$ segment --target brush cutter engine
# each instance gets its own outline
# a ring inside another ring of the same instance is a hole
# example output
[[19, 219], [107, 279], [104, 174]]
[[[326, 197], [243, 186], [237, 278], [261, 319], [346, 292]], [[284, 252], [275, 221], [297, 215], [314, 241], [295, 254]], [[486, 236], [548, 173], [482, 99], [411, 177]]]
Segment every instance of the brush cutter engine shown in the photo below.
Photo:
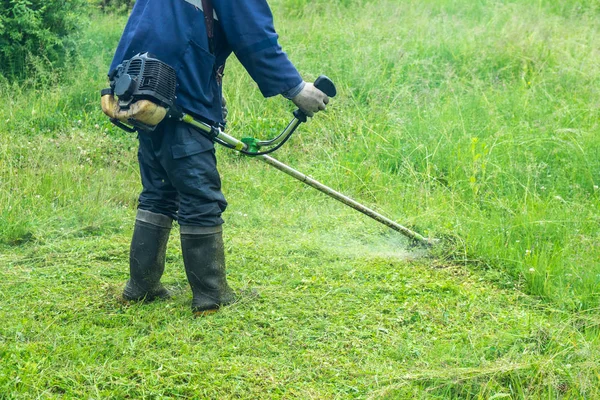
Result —
[[147, 131], [151, 131], [168, 115], [170, 110], [175, 110], [176, 74], [173, 68], [148, 53], [143, 53], [135, 56], [119, 65], [109, 76], [110, 87], [101, 91], [103, 112], [108, 115], [114, 124], [127, 131], [134, 131], [138, 128]]

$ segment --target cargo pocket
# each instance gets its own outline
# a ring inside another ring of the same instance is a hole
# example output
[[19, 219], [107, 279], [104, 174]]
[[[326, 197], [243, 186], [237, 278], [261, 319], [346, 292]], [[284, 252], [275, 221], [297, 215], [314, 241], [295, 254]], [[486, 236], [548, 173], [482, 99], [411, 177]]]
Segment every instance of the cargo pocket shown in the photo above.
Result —
[[179, 159], [195, 155], [206, 151], [210, 151], [214, 150], [214, 144], [207, 139], [207, 142], [202, 141], [192, 140], [182, 143], [183, 144], [172, 145], [171, 149], [172, 153], [173, 159]]
[[211, 82], [214, 80], [215, 68], [215, 56], [210, 53], [192, 40], [190, 40], [188, 47], [183, 57], [182, 67], [180, 71], [179, 81], [182, 85], [178, 88], [186, 97], [202, 103], [208, 108], [212, 107], [214, 99], [214, 95]]
[[[218, 191], [221, 187], [221, 182], [217, 168], [217, 162], [215, 154], [214, 143], [190, 126], [180, 125], [175, 133], [177, 137], [177, 142], [171, 145], [172, 159], [172, 170], [174, 173], [172, 179], [187, 189], [186, 191]], [[209, 193], [204, 193], [205, 197]]]
[[179, 159], [207, 151], [212, 150], [214, 154], [214, 144], [212, 140], [205, 136], [197, 129], [185, 123], [180, 122], [176, 122], [174, 129], [170, 131], [171, 137], [171, 148], [173, 159]]

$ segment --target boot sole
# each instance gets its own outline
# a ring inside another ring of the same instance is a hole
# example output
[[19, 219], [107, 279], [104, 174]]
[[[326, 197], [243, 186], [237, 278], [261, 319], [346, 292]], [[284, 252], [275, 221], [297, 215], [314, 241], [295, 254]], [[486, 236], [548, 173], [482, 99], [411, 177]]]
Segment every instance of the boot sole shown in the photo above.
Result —
[[124, 294], [121, 295], [120, 300], [125, 303], [142, 302], [151, 302], [157, 300], [161, 300], [169, 299], [172, 297], [170, 292], [165, 289], [165, 292], [153, 294], [148, 293], [143, 296], [127, 296]]
[[211, 310], [195, 311], [193, 313], [194, 317], [202, 317], [217, 313], [218, 311], [218, 309], [209, 309]]

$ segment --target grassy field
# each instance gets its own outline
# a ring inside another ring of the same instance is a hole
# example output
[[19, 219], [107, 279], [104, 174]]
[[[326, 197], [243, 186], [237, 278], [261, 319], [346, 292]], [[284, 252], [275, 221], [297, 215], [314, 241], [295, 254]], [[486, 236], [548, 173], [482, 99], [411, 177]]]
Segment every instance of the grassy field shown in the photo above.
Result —
[[[443, 239], [443, 246], [429, 255], [412, 247], [399, 235], [257, 161], [219, 149], [220, 169], [228, 201], [225, 230], [230, 283], [238, 289], [256, 288], [259, 298], [248, 298], [210, 318], [193, 319], [176, 229], [169, 243], [165, 284], [176, 292], [172, 300], [125, 306], [117, 300], [128, 275], [128, 249], [140, 186], [136, 158], [137, 139], [110, 126], [99, 109], [99, 90], [105, 86], [105, 73], [126, 18], [94, 15], [80, 40], [81, 54], [62, 75], [42, 69], [20, 86], [1, 81], [0, 136], [0, 399], [61, 398], [181, 398], [600, 399], [600, 135], [600, 1], [496, 1], [272, 0], [281, 43], [307, 80], [325, 73], [337, 83], [339, 94], [326, 113], [318, 114], [275, 157], [426, 235]], [[292, 106], [280, 98], [264, 100], [235, 59], [230, 60], [225, 80], [231, 135], [272, 136], [287, 124]]]

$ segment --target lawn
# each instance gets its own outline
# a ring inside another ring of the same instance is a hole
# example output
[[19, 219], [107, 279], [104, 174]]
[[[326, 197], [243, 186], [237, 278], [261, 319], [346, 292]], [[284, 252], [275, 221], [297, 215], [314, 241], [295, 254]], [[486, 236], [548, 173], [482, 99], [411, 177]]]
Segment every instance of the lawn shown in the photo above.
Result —
[[[99, 90], [104, 87], [106, 70], [126, 20], [124, 16], [93, 14], [79, 39], [80, 52], [63, 71], [42, 70], [18, 84], [1, 80], [0, 137], [0, 399], [61, 398], [183, 398], [600, 399], [600, 189], [600, 3], [596, 1], [500, 1], [272, 0], [272, 7], [281, 43], [307, 81], [324, 73], [335, 81], [340, 95], [274, 155], [280, 160], [426, 236], [442, 239], [442, 245], [430, 251], [411, 246], [402, 236], [256, 160], [218, 148], [219, 168], [228, 202], [224, 228], [230, 285], [247, 293], [239, 302], [208, 318], [192, 318], [177, 228], [169, 240], [164, 284], [174, 291], [173, 299], [146, 304], [123, 304], [118, 298], [128, 275], [128, 251], [140, 188], [135, 137], [110, 125], [99, 109]], [[235, 136], [274, 137], [291, 118], [292, 105], [280, 98], [264, 99], [238, 62], [231, 58], [224, 83], [229, 106], [229, 132]]]

